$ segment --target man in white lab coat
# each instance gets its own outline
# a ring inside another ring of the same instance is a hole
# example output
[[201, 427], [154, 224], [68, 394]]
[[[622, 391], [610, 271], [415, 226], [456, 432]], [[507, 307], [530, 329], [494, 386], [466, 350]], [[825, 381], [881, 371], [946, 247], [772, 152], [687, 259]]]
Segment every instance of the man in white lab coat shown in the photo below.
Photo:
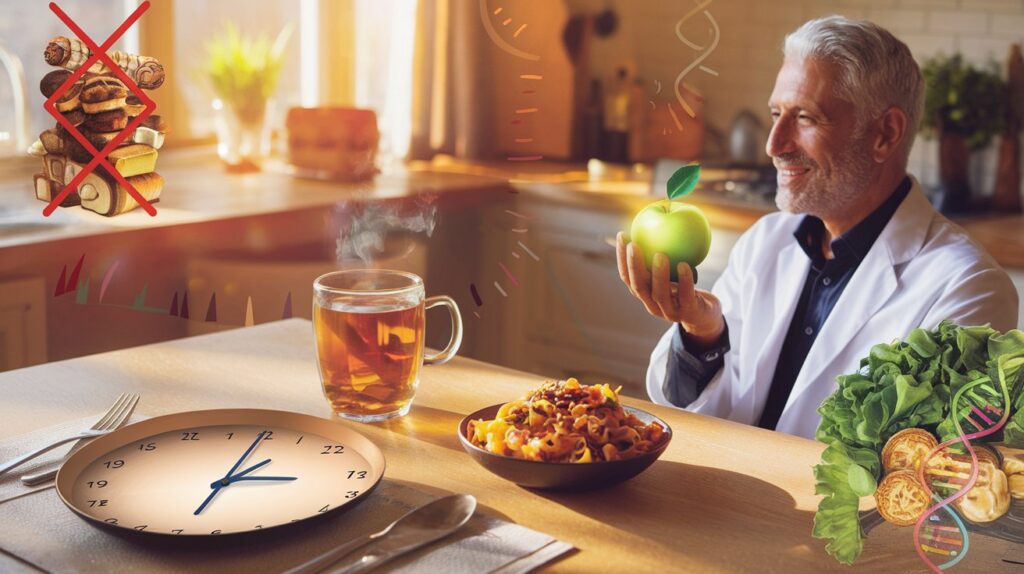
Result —
[[1018, 297], [1006, 272], [959, 228], [933, 209], [916, 180], [906, 173], [907, 160], [923, 108], [923, 77], [907, 46], [873, 23], [832, 17], [808, 22], [786, 38], [783, 63], [768, 105], [774, 122], [765, 148], [778, 170], [777, 212], [761, 218], [735, 245], [726, 270], [710, 292], [695, 289], [688, 264], [679, 264], [679, 285], [670, 283], [667, 257], [656, 254], [651, 271], [645, 267], [640, 249], [620, 235], [617, 248], [620, 277], [651, 314], [673, 322], [652, 353], [646, 390], [655, 402], [811, 438], [820, 422], [817, 406], [836, 389], [836, 376], [856, 370], [873, 345], [902, 338], [916, 327], [933, 328], [945, 318], [964, 325], [989, 324], [1000, 332], [1016, 327]]

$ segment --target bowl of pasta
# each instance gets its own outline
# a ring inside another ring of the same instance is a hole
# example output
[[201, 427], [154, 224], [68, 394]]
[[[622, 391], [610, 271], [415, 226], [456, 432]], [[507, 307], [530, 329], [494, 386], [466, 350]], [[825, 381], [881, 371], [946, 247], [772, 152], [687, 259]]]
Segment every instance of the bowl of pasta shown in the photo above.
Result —
[[638, 409], [621, 405], [617, 391], [606, 385], [583, 385], [573, 378], [563, 381], [548, 381], [520, 399], [483, 408], [465, 417], [459, 425], [460, 442], [468, 454], [489, 471], [522, 486], [545, 489], [574, 489], [606, 486], [632, 478], [653, 464], [666, 448], [673, 435], [669, 426], [656, 416]]

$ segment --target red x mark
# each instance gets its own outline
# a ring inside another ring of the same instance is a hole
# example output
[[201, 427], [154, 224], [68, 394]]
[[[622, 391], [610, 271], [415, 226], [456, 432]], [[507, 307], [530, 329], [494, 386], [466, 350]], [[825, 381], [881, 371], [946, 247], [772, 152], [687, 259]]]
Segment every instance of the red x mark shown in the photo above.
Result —
[[[91, 50], [92, 54], [44, 104], [44, 108], [88, 151], [93, 155], [92, 159], [43, 210], [43, 216], [50, 216], [59, 205], [79, 184], [83, 179], [100, 165], [152, 216], [156, 216], [156, 210], [121, 174], [116, 171], [106, 158], [108, 154], [119, 146], [156, 108], [155, 104], [115, 62], [107, 55], [107, 51], [139, 18], [151, 5], [146, 0], [121, 24], [101, 46], [97, 46], [94, 41], [53, 2], [48, 5], [51, 9], [86, 46]], [[97, 60], [101, 60], [144, 105], [144, 111], [134, 119], [103, 148], [102, 152], [98, 151], [87, 138], [56, 109], [55, 102], [73, 86]]]

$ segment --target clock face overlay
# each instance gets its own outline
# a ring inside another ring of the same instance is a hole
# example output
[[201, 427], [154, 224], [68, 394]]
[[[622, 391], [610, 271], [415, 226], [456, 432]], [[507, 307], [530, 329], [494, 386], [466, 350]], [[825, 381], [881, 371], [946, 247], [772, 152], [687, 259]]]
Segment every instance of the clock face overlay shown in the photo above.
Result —
[[145, 420], [101, 437], [75, 453], [59, 472], [56, 488], [67, 505], [85, 518], [110, 526], [150, 533], [173, 535], [216, 535], [259, 530], [292, 523], [338, 509], [367, 494], [383, 476], [383, 455], [369, 440], [341, 423], [297, 413], [250, 410], [228, 410], [182, 413]]

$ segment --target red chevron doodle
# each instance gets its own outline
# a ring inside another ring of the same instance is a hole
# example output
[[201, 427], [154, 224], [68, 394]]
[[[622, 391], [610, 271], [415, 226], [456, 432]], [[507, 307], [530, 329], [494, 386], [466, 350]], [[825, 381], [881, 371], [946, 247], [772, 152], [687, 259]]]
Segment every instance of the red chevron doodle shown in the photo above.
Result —
[[[151, 5], [145, 0], [99, 47], [56, 3], [50, 2], [49, 7], [66, 26], [91, 50], [92, 54], [64, 83], [44, 104], [44, 108], [94, 157], [64, 188], [43, 210], [43, 215], [48, 217], [72, 191], [77, 188], [80, 182], [99, 166], [103, 167], [139, 204], [151, 216], [156, 216], [156, 210], [106, 159], [107, 155], [115, 149], [134, 132], [136, 128], [152, 114], [157, 106], [120, 67], [107, 55], [107, 51], [141, 16]], [[56, 102], [98, 61], [102, 61], [110, 70], [144, 105], [144, 111], [137, 116], [100, 151], [66, 118], [56, 108]]]

